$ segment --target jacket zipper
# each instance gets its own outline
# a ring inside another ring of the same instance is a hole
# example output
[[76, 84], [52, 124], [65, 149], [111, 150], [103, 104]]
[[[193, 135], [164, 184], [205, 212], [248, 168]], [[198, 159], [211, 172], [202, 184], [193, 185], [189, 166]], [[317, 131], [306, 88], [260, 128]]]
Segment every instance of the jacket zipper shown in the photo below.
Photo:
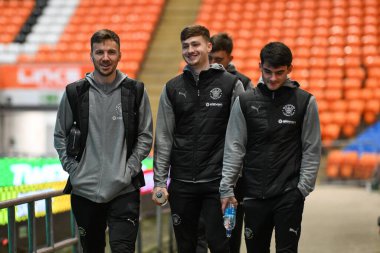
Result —
[[[199, 130], [197, 125], [196, 127], [196, 131], [197, 131], [195, 135], [195, 141], [194, 158], [194, 162], [197, 168], [195, 171], [197, 172], [198, 170], [197, 157], [198, 141], [198, 132]], [[197, 88], [197, 113], [200, 109], [200, 98], [199, 81], [199, 76], [195, 83]], [[196, 180], [196, 175], [194, 172], [193, 177], [193, 182], [197, 181]]]
[[76, 121], [73, 122], [75, 123], [73, 123], [75, 127], [74, 130], [75, 131], [74, 138], [72, 145], [72, 149], [73, 148], [75, 147], [76, 137], [77, 130], [76, 127]]

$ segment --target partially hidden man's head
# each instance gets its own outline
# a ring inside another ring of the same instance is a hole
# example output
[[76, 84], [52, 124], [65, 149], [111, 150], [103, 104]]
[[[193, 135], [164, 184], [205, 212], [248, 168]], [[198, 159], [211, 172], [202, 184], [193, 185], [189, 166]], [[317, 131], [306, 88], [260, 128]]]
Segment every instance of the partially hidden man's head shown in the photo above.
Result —
[[224, 68], [227, 68], [228, 64], [233, 60], [232, 52], [233, 48], [233, 41], [231, 37], [226, 33], [219, 33], [211, 37], [212, 49], [209, 55], [210, 64], [211, 63], [215, 63], [222, 64]]
[[210, 40], [210, 35], [209, 31], [206, 27], [199, 25], [192, 25], [184, 28], [181, 32], [180, 36], [182, 48], [182, 55], [187, 64], [196, 70], [204, 69], [209, 67], [209, 63], [208, 55], [211, 50], [212, 46]]
[[264, 82], [270, 90], [275, 90], [282, 86], [288, 78], [288, 74], [292, 71], [292, 59], [293, 59], [291, 50], [284, 43], [280, 42], [270, 42], [263, 47], [260, 53], [260, 61], [259, 66], [262, 73], [262, 77]]

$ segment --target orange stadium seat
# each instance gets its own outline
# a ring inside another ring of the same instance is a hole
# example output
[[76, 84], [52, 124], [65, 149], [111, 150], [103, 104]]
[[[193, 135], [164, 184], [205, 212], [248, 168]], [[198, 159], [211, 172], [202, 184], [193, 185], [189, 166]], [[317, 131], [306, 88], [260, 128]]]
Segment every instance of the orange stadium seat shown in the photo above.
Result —
[[364, 119], [367, 124], [373, 124], [376, 120], [376, 116], [379, 114], [380, 110], [380, 102], [378, 99], [374, 98], [375, 99], [370, 99], [366, 100], [364, 110]]
[[338, 124], [328, 123], [330, 124], [326, 124], [321, 128], [322, 132], [322, 138], [324, 142], [325, 146], [329, 146], [333, 140], [334, 142], [339, 137], [341, 129], [341, 126], [337, 125]]
[[354, 136], [356, 132], [356, 126], [347, 124], [345, 126], [344, 124], [342, 131], [345, 137], [350, 138], [354, 137]]
[[349, 80], [350, 79], [354, 79], [362, 81], [365, 77], [365, 73], [363, 68], [359, 67], [353, 67], [347, 66], [345, 69], [346, 78]]
[[344, 178], [348, 179], [353, 177], [354, 169], [355, 169], [357, 165], [359, 160], [359, 156], [357, 152], [351, 151], [353, 152], [343, 152], [344, 156], [340, 172], [341, 173], [341, 177]]
[[[361, 46], [362, 44], [362, 38], [360, 36], [356, 35], [355, 35], [348, 34], [346, 37], [346, 41], [347, 45], [354, 46]], [[360, 20], [362, 19], [358, 19], [354, 17], [352, 17], [356, 19], [354, 20]], [[350, 21], [350, 18], [349, 19]]]
[[363, 112], [365, 105], [365, 101], [364, 101], [359, 98], [358, 99], [346, 100], [348, 103], [348, 111], [351, 112], [355, 112], [359, 113], [359, 114]]
[[325, 94], [324, 98], [329, 101], [334, 101], [342, 99], [343, 95], [343, 93], [342, 89], [330, 88], [325, 93]]
[[372, 93], [374, 91], [371, 89], [377, 88], [379, 87], [380, 89], [380, 78], [375, 78], [371, 77], [373, 78], [367, 78], [365, 82], [365, 88], [371, 90]]
[[[329, 76], [329, 74], [327, 71], [326, 87], [333, 89], [338, 89], [342, 90], [343, 88], [343, 82], [341, 77], [337, 76]], [[338, 72], [342, 70], [340, 69], [335, 70]]]
[[332, 150], [334, 151], [330, 151], [327, 158], [326, 173], [327, 177], [332, 179], [337, 178], [340, 176], [340, 167], [342, 166], [343, 160], [344, 157], [342, 152], [339, 150]]
[[371, 66], [367, 67], [367, 77], [370, 78], [380, 78], [380, 66]]
[[362, 84], [362, 79], [358, 77], [352, 77], [350, 78], [346, 78], [343, 80], [344, 88], [346, 91], [349, 90], [357, 90], [361, 88]]
[[374, 169], [378, 166], [380, 161], [379, 159], [379, 155], [375, 153], [362, 153], [358, 161], [357, 167], [355, 169], [354, 173], [354, 177], [360, 179], [370, 179], [373, 173]]
[[332, 123], [339, 125], [341, 127], [345, 124], [346, 120], [346, 113], [342, 111], [335, 111], [337, 112], [333, 112], [333, 119]]
[[340, 99], [332, 101], [329, 104], [329, 109], [334, 112], [346, 112], [348, 107], [348, 102], [344, 100]]
[[329, 111], [330, 107], [329, 109], [329, 103], [325, 100], [321, 100], [317, 101], [317, 104], [319, 113], [323, 113]]
[[346, 113], [346, 121], [347, 125], [351, 125], [355, 127], [357, 127], [360, 123], [361, 118], [361, 114], [360, 112], [350, 111]]

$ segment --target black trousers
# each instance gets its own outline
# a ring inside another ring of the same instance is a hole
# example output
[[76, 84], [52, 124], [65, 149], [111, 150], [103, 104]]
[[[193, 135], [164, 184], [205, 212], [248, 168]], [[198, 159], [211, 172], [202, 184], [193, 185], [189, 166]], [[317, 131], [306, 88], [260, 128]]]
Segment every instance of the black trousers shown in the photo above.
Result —
[[201, 212], [203, 216], [205, 226], [207, 242], [210, 250], [213, 253], [229, 253], [229, 247], [225, 229], [223, 225], [223, 215], [221, 209], [219, 190], [219, 180], [205, 183], [186, 183], [174, 180], [172, 180], [169, 186], [169, 203], [170, 203], [173, 225], [179, 253], [195, 253], [197, 245], [198, 224]]
[[[242, 181], [243, 180], [239, 179], [234, 189], [234, 195], [238, 202], [238, 205], [236, 211], [236, 220], [235, 227], [232, 231], [231, 238], [230, 236], [229, 241], [230, 253], [240, 253], [241, 242], [243, 223], [244, 216], [243, 199], [243, 186]], [[207, 253], [207, 240], [205, 234], [205, 229], [204, 220], [202, 214], [198, 226], [198, 240], [196, 253]]]
[[298, 250], [298, 244], [301, 232], [301, 224], [304, 205], [304, 198], [301, 192], [296, 188], [282, 195], [268, 199], [257, 199], [244, 201], [245, 221], [245, 237], [247, 252], [252, 253], [270, 253], [270, 245], [273, 229], [275, 227], [276, 251], [278, 253], [296, 253]]
[[119, 196], [107, 203], [96, 203], [82, 197], [72, 194], [71, 197], [71, 205], [78, 227], [80, 238], [80, 240], [84, 253], [104, 253], [106, 244], [105, 237], [105, 231], [108, 224], [109, 231], [109, 239], [110, 247], [113, 253], [133, 253], [135, 250], [135, 245], [139, 224], [139, 219], [140, 197], [139, 191], [136, 191]]
[[240, 177], [234, 189], [234, 195], [238, 202], [238, 205], [236, 211], [236, 220], [235, 227], [232, 231], [232, 232], [229, 243], [230, 247], [230, 252], [233, 253], [238, 253], [240, 252], [241, 240], [243, 224], [244, 217], [243, 196], [243, 184], [241, 179]]

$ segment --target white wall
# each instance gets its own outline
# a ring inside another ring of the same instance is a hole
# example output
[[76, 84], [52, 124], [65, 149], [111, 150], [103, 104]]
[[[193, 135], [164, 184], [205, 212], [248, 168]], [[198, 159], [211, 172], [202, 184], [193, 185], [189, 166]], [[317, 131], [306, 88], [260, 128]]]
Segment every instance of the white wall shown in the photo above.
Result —
[[57, 156], [53, 144], [53, 137], [56, 115], [56, 111], [13, 111], [4, 112], [3, 117], [4, 129], [0, 130], [4, 133], [2, 135], [4, 139], [1, 144], [2, 148], [1, 152], [5, 153], [6, 155], [27, 156], [37, 157], [42, 156]]

